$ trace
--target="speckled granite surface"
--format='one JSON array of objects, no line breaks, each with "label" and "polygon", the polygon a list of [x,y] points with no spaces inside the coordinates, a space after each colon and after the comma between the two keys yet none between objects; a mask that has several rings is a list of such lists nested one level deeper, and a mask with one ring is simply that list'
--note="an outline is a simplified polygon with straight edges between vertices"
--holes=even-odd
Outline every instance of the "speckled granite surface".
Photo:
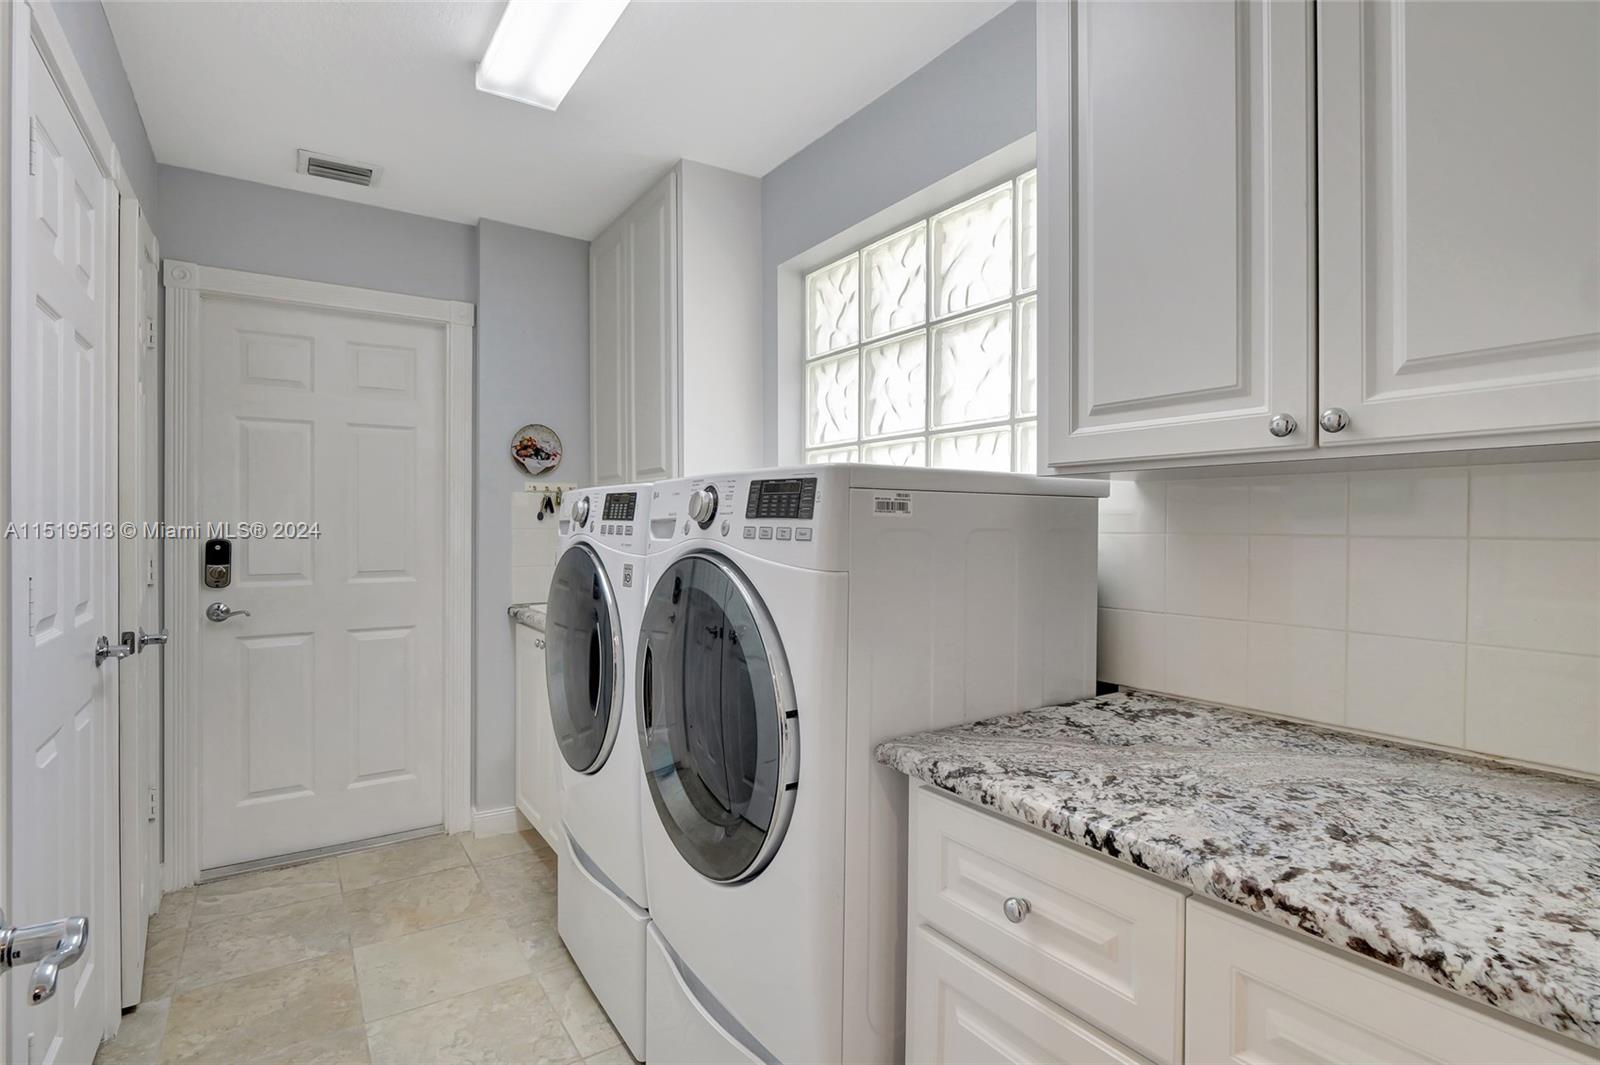
[{"label": "speckled granite surface", "polygon": [[888,741],[876,750],[879,761],[954,794],[1240,907],[1570,1037],[1600,1047],[1600,787],[1164,697],[1125,692]]},{"label": "speckled granite surface", "polygon": [[518,603],[508,607],[508,615],[514,623],[521,624],[541,633],[545,632],[546,612],[544,605],[538,604]]}]

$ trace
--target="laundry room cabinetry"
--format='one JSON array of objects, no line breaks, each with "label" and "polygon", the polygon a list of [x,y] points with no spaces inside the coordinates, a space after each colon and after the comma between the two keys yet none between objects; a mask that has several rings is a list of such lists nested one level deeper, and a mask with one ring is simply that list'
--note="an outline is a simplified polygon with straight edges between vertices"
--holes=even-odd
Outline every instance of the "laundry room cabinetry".
[{"label": "laundry room cabinetry", "polygon": [[685,160],[676,166],[590,244],[591,439],[594,481],[599,484],[655,481],[696,473],[761,465],[760,232],[759,183],[756,179]]},{"label": "laundry room cabinetry", "polygon": [[1600,440],[1600,141],[1600,8],[1593,4],[1219,2],[1187,4],[1061,3],[1040,6],[1038,35],[1041,274],[1042,468],[1071,472],[1566,443]]},{"label": "laundry room cabinetry", "polygon": [[1309,1061],[1593,1062],[1597,1059],[1423,986],[1249,917],[1239,915],[1087,850],[913,781],[908,865],[907,1062],[957,1065],[1024,1060],[1068,1063],[1247,1063],[1293,1065]]}]

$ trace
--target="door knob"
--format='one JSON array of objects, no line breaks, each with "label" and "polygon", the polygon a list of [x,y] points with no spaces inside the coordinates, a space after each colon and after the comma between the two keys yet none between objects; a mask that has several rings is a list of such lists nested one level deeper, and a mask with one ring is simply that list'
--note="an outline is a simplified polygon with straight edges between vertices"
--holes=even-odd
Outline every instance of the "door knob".
[{"label": "door knob", "polygon": [[145,633],[141,627],[137,637],[140,648],[150,645],[164,645],[169,642],[170,636],[168,630],[164,629],[158,633],[152,634]]},{"label": "door knob", "polygon": [[222,623],[235,616],[250,616],[250,612],[246,610],[235,610],[230,608],[224,603],[218,601],[208,605],[205,611],[206,618],[214,623]]},{"label": "door knob", "polygon": [[1286,437],[1294,433],[1297,427],[1297,421],[1293,416],[1286,413],[1280,413],[1272,416],[1269,422],[1269,431],[1272,436],[1279,438]]},{"label": "door knob", "polygon": [[1331,433],[1339,433],[1349,426],[1350,420],[1347,411],[1338,407],[1329,407],[1321,412],[1319,416],[1319,425],[1324,432]]},{"label": "door knob", "polygon": [[135,653],[132,648],[121,642],[114,645],[103,635],[98,638],[95,648],[95,663],[98,667],[108,659],[120,660]]},{"label": "door knob", "polygon": [[31,962],[35,964],[29,983],[29,1001],[33,1004],[44,1002],[55,994],[60,969],[70,967],[82,957],[88,941],[88,919],[82,915],[29,926],[13,927],[6,925],[4,914],[0,913],[0,946],[0,973]]}]

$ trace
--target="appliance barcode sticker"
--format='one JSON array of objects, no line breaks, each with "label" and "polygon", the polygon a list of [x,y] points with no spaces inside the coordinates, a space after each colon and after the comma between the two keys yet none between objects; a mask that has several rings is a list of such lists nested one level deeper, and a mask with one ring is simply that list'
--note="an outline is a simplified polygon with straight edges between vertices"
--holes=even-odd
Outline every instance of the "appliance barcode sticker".
[{"label": "appliance barcode sticker", "polygon": [[873,497],[873,512],[877,515],[911,516],[912,512],[911,492],[899,492],[891,495],[878,494]]}]

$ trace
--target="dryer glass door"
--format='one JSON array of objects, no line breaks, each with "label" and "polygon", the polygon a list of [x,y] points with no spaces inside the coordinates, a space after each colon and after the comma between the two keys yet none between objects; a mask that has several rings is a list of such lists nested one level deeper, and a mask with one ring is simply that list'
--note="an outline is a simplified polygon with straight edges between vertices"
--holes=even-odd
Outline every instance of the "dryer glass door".
[{"label": "dryer glass door", "polygon": [[772,619],[746,578],[727,559],[708,553],[693,553],[676,560],[654,583],[640,635],[640,726],[647,781],[655,810],[680,853],[700,874],[719,882],[747,879],[759,873],[775,852],[788,822],[799,764],[793,686]]},{"label": "dryer glass door", "polygon": [[592,773],[602,768],[611,750],[622,714],[622,647],[620,622],[612,589],[599,558],[589,546],[579,543],[566,550],[555,568],[546,609],[547,677],[552,725],[563,757],[575,772]]}]

